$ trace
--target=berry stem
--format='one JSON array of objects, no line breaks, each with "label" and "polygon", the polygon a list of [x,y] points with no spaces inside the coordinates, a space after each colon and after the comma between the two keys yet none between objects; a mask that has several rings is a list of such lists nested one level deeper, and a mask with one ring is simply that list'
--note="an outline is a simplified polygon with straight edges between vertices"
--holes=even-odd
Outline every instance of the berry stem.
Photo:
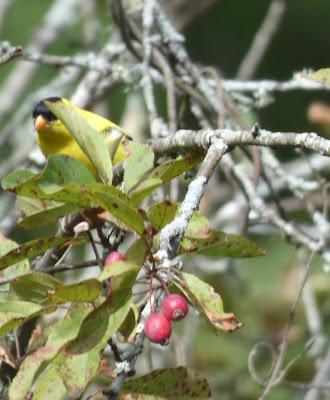
[{"label": "berry stem", "polygon": [[155,313],[156,309],[155,301],[153,304],[151,299],[153,291],[152,285],[153,277],[151,274],[149,284],[149,288],[148,301],[150,302],[150,306],[151,314],[154,313]]},{"label": "berry stem", "polygon": [[160,282],[162,285],[163,289],[165,292],[167,296],[171,294],[170,293],[166,283],[162,277],[158,275],[156,275],[156,277]]}]

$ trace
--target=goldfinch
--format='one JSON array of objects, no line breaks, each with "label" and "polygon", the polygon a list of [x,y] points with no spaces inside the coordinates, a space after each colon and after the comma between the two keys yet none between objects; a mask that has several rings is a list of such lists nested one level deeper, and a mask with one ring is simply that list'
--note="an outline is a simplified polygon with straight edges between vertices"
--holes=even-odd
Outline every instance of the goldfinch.
[{"label": "goldfinch", "polygon": [[[47,106],[44,101],[53,102],[61,102],[79,112],[86,120],[90,126],[102,134],[105,139],[111,137],[111,132],[119,131],[127,138],[129,138],[120,127],[111,121],[95,113],[79,108],[65,98],[57,97],[49,97],[41,101],[35,105],[32,114],[34,122],[34,127],[38,135],[37,141],[42,152],[46,157],[52,154],[61,154],[69,156],[84,163],[89,169],[95,172],[95,169],[88,157],[83,151],[78,144],[70,134],[68,130],[62,122],[50,110]],[[122,143],[120,143],[114,156],[113,164],[121,162],[125,159],[125,151]]]}]

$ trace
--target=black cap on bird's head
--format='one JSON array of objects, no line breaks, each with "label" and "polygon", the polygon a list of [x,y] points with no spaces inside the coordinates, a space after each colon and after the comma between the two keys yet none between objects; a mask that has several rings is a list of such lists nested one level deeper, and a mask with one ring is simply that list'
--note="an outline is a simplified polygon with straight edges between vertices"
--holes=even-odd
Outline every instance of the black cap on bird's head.
[{"label": "black cap on bird's head", "polygon": [[52,113],[44,102],[44,101],[53,102],[55,103],[61,101],[61,97],[50,97],[44,99],[36,104],[33,109],[32,114],[32,116],[34,119],[35,128],[37,131],[42,130],[43,126],[44,128],[45,123],[57,120],[57,117]]},{"label": "black cap on bird's head", "polygon": [[46,98],[39,102],[34,106],[32,114],[33,118],[35,118],[41,115],[48,119],[49,121],[57,119],[56,118],[56,116],[52,113],[44,102],[44,101],[53,102],[55,103],[61,101],[61,97],[48,97],[50,98]]}]

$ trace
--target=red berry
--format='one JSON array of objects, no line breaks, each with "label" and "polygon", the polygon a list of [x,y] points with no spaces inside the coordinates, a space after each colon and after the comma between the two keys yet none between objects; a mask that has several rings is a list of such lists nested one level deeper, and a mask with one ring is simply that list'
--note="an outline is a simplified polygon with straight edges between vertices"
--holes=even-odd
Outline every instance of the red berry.
[{"label": "red berry", "polygon": [[105,265],[110,264],[114,262],[121,261],[125,260],[125,255],[122,253],[118,251],[114,251],[110,253],[109,253],[106,258],[104,264]]},{"label": "red berry", "polygon": [[167,343],[172,331],[171,324],[162,313],[154,313],[150,314],[146,321],[145,328],[145,332],[150,341],[156,343],[165,344]]},{"label": "red berry", "polygon": [[186,299],[182,296],[177,294],[172,294],[167,296],[164,300],[162,304],[162,312],[167,319],[175,321],[183,319],[188,312],[188,303]]}]

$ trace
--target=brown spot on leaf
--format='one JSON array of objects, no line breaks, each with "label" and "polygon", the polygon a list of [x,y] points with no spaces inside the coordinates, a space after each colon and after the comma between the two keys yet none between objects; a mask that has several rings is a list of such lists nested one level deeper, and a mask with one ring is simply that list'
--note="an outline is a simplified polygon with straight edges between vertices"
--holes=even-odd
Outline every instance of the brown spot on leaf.
[{"label": "brown spot on leaf", "polygon": [[154,371],[156,370],[152,371],[152,373],[150,374],[152,378],[156,378],[159,374],[158,371]]},{"label": "brown spot on leaf", "polygon": [[40,199],[40,203],[43,209],[46,210],[47,210],[47,204],[45,200]]},{"label": "brown spot on leaf", "polygon": [[238,320],[233,313],[225,313],[227,314],[216,315],[209,315],[211,318],[212,323],[218,328],[224,331],[228,332],[232,332],[242,327],[243,325],[242,323],[238,321]]}]

